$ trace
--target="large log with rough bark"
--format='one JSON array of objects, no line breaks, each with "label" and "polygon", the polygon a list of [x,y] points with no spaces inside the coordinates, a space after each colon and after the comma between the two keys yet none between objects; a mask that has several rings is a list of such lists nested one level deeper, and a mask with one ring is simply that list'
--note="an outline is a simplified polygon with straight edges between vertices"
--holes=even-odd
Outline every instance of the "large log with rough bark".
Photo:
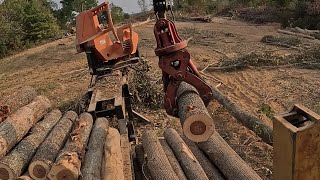
[{"label": "large log with rough bark", "polygon": [[0,179],[5,180],[14,179],[18,178],[27,167],[32,158],[40,144],[42,143],[51,130],[55,125],[61,117],[61,112],[58,110],[54,110],[45,116],[43,120],[36,124],[31,130],[30,134],[25,138],[7,155],[1,159],[0,164]]},{"label": "large log with rough bark", "polygon": [[217,167],[212,163],[210,161],[203,152],[199,149],[197,144],[191,141],[187,138],[184,136],[182,136],[182,138],[189,148],[199,162],[204,171],[209,179],[212,180],[224,180],[225,178],[221,173]]},{"label": "large log with rough bark", "polygon": [[120,135],[120,134],[118,130],[114,128],[109,128],[107,134],[105,145],[102,169],[102,180],[107,180],[111,179],[124,180],[124,175],[123,168],[124,170],[123,157],[121,152]]},{"label": "large log with rough bark", "polygon": [[142,137],[142,142],[144,150],[147,155],[147,163],[152,179],[157,180],[162,180],[167,179],[174,180],[178,180],[178,178],[170,164],[170,163],[164,151],[161,146],[160,142],[159,142],[157,137],[151,130],[147,130],[143,132]]},{"label": "large log with rough bark", "polygon": [[191,140],[195,142],[200,142],[208,140],[215,130],[214,123],[196,89],[191,85],[184,82],[181,82],[177,91],[178,114],[183,128],[183,132],[186,137]]},{"label": "large log with rough bark", "polygon": [[179,162],[180,162],[181,166],[185,173],[188,179],[207,180],[208,180],[208,178],[198,161],[187,145],[185,143],[180,136],[174,129],[170,128],[169,128],[165,130],[164,135],[165,138],[169,146],[170,146]]},{"label": "large log with rough bark", "polygon": [[70,138],[63,149],[62,149],[57,158],[48,175],[49,179],[54,180],[66,179],[71,180],[77,180],[80,175],[81,161],[85,153],[85,149],[89,138],[93,123],[93,118],[91,114],[87,113],[82,113],[79,117],[79,121],[77,121],[74,129],[71,134]]},{"label": "large log with rough bark", "polygon": [[32,160],[29,166],[28,171],[31,177],[36,180],[45,180],[51,168],[51,167],[55,160],[59,152],[63,147],[71,131],[73,123],[74,123],[78,116],[76,112],[71,111],[67,111],[52,130],[48,136],[40,146]]},{"label": "large log with rough bark", "polygon": [[39,96],[34,99],[34,101],[27,105],[22,107],[12,114],[7,117],[5,121],[0,124],[0,159],[13,147],[27,134],[31,127],[43,117],[51,107],[49,100],[45,97]]},{"label": "large log with rough bark", "polygon": [[198,143],[200,149],[204,151],[210,159],[217,166],[226,178],[226,179],[233,180],[245,180],[252,179],[257,180],[261,179],[255,171],[244,162],[241,158],[224,140],[216,131],[210,138],[208,141],[204,142]]},{"label": "large log with rough bark", "polygon": [[98,118],[95,122],[92,132],[90,136],[88,147],[88,151],[86,152],[85,159],[84,163],[82,167],[81,172],[82,175],[80,179],[85,180],[101,179],[101,168],[104,150],[104,147],[107,133],[108,129],[108,120],[105,118]]},{"label": "large log with rough bark", "polygon": [[173,169],[177,176],[178,176],[179,180],[186,180],[187,178],[184,173],[179,163],[174,154],[174,153],[167,143],[165,139],[159,139],[161,145],[171,165]]},{"label": "large log with rough bark", "polygon": [[135,146],[135,150],[136,156],[138,160],[139,164],[140,165],[143,177],[144,180],[147,180],[152,179],[149,168],[148,169],[147,162],[145,157],[145,153],[143,147],[143,145],[141,144],[137,144],[139,145]]},{"label": "large log with rough bark", "polygon": [[32,88],[28,86],[27,86],[18,90],[12,94],[11,95],[0,98],[0,122],[2,122],[10,113],[14,112],[23,106],[24,106],[30,103],[37,95],[36,91]]},{"label": "large log with rough bark", "polygon": [[226,96],[222,93],[216,88],[212,88],[213,92],[213,98],[216,100],[226,108],[230,114],[234,117],[241,123],[248,128],[254,132],[265,142],[271,145],[273,144],[272,128],[263,123],[261,120],[247,112],[242,109],[235,104],[230,98]]}]

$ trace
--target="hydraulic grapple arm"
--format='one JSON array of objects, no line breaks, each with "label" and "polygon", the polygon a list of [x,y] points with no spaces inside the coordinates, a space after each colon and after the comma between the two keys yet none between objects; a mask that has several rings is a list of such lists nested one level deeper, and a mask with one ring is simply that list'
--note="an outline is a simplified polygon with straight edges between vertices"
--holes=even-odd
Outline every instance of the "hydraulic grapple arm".
[{"label": "hydraulic grapple arm", "polygon": [[172,20],[167,19],[166,14],[169,10],[173,16],[172,7],[167,0],[153,0],[153,4],[155,13],[157,19],[156,23],[154,27],[154,32],[155,38],[157,42],[157,47],[155,50],[156,55],[159,57],[159,66],[162,70],[162,77],[164,86],[165,96],[164,105],[166,110],[168,114],[174,116],[178,116],[177,110],[176,97],[176,93],[181,81],[184,81],[194,86],[198,91],[200,95],[206,106],[208,105],[212,98],[212,90],[208,84],[203,80],[200,74],[190,58],[190,55],[186,48],[187,46],[187,41],[180,38],[178,34],[176,29],[175,24]]}]

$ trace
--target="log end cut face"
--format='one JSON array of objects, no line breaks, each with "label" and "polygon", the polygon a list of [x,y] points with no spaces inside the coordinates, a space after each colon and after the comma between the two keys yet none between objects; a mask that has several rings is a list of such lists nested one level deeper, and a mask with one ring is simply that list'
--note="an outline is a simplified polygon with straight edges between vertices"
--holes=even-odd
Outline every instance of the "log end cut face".
[{"label": "log end cut face", "polygon": [[16,177],[9,166],[2,164],[0,164],[0,179],[3,180],[7,180],[16,179]]},{"label": "log end cut face", "polygon": [[196,114],[187,118],[184,124],[183,125],[183,129],[185,136],[189,139],[194,142],[203,142],[208,140],[214,132],[215,130],[215,128],[213,120],[208,115],[202,114]]},{"label": "log end cut face", "polygon": [[35,161],[34,163],[30,164],[29,168],[29,172],[33,179],[38,180],[42,179],[46,179],[48,172],[49,174],[50,167],[49,165],[41,161]]}]

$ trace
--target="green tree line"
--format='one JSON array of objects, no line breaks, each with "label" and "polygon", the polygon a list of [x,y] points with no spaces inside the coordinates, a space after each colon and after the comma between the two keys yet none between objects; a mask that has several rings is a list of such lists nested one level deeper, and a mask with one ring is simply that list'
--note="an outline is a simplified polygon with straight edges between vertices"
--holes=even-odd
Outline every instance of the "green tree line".
[{"label": "green tree line", "polygon": [[[60,2],[62,7],[59,10],[56,3],[51,0],[4,0],[0,5],[0,58],[5,56],[15,51],[31,47],[34,45],[50,39],[54,39],[61,36],[62,32],[71,29],[75,24],[75,17],[78,13],[96,6],[98,4],[97,0],[61,0]],[[122,22],[124,19],[129,18],[129,15],[123,12],[122,8],[111,3],[111,10],[113,17],[115,23]]]}]

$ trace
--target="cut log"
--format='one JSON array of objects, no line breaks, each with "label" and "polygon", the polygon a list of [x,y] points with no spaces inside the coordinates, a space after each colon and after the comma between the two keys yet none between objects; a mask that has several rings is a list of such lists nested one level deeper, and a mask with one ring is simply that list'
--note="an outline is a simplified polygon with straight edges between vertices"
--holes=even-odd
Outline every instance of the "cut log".
[{"label": "cut log", "polygon": [[305,38],[314,40],[315,38],[315,37],[308,35],[300,33],[297,33],[289,31],[278,29],[278,33],[283,33],[284,34],[296,36]]},{"label": "cut log", "polygon": [[39,96],[34,99],[34,101],[27,105],[19,109],[8,117],[0,126],[0,159],[13,147],[27,134],[31,127],[43,117],[51,107],[49,100],[45,97]]},{"label": "cut log", "polygon": [[204,151],[210,159],[217,166],[226,178],[226,179],[231,180],[245,180],[252,179],[257,180],[261,179],[255,171],[244,162],[241,158],[224,140],[216,131],[210,138],[208,141],[204,142],[198,143],[200,149]]},{"label": "cut log", "polygon": [[174,180],[178,180],[178,178],[170,164],[168,158],[167,158],[165,153],[161,146],[161,145],[156,136],[151,130],[147,130],[143,132],[142,137],[142,142],[144,150],[147,155],[147,163],[152,179],[157,180],[162,180],[167,179]]},{"label": "cut log", "polygon": [[140,167],[141,165],[142,175],[143,173],[143,178],[144,180],[148,180],[152,179],[149,168],[148,169],[145,153],[143,147],[143,145],[142,144],[138,144],[140,145],[135,146],[135,150],[136,156],[139,162]]},{"label": "cut log", "polygon": [[1,159],[0,164],[0,179],[5,180],[14,179],[18,178],[27,167],[27,166],[31,160],[40,144],[42,143],[51,130],[55,125],[61,117],[61,112],[58,110],[54,110],[45,116],[43,120],[36,124],[31,130],[30,134],[25,138],[7,155]]},{"label": "cut log", "polygon": [[273,141],[272,134],[272,128],[263,123],[262,120],[261,120],[238,107],[230,98],[226,96],[222,93],[216,88],[212,88],[213,96],[214,99],[216,100],[225,107],[230,114],[234,117],[242,124],[246,127],[253,131],[257,135],[265,142],[271,145],[272,145]]},{"label": "cut log", "polygon": [[54,180],[66,179],[71,180],[77,180],[80,175],[81,161],[85,153],[85,148],[87,144],[90,134],[92,128],[93,120],[92,115],[88,113],[82,113],[79,117],[79,121],[77,121],[74,130],[72,131],[70,139],[67,142],[65,146],[61,151],[58,156],[48,175],[49,179]]},{"label": "cut log", "polygon": [[170,146],[179,162],[184,172],[188,179],[207,180],[208,180],[208,178],[198,161],[194,155],[185,143],[180,136],[174,129],[170,128],[169,128],[165,130],[164,135],[165,138],[169,146]]},{"label": "cut log", "polygon": [[88,151],[86,152],[85,159],[83,166],[81,170],[82,177],[79,179],[86,180],[101,179],[101,168],[103,156],[104,146],[108,129],[108,120],[105,118],[98,118],[96,121],[91,134],[88,146]]},{"label": "cut log", "polygon": [[41,145],[37,151],[34,157],[29,166],[28,171],[31,177],[36,180],[43,180],[47,179],[47,175],[51,168],[59,152],[63,147],[71,131],[73,123],[74,123],[78,116],[76,112],[71,111],[67,111],[63,116],[57,124],[52,130],[48,136]]},{"label": "cut log", "polygon": [[104,153],[103,161],[102,174],[102,180],[109,180],[111,179],[124,180],[123,167],[123,157],[121,152],[120,135],[119,131],[117,129],[113,128],[109,128],[106,139]]},{"label": "cut log", "polygon": [[214,128],[214,123],[196,89],[191,85],[184,82],[181,82],[177,91],[177,95],[178,113],[183,129],[184,135],[189,139],[195,142],[200,142],[208,140],[213,133],[215,129]]},{"label": "cut log", "polygon": [[174,154],[174,153],[167,143],[165,139],[159,139],[159,140],[164,151],[173,169],[177,176],[178,176],[179,180],[186,180],[187,178],[184,173],[179,163]]},{"label": "cut log", "polygon": [[23,106],[24,106],[30,103],[37,95],[36,91],[32,88],[28,86],[27,86],[18,90],[12,94],[8,96],[1,98],[0,99],[0,122],[2,122],[10,113],[14,112]]},{"label": "cut log", "polygon": [[189,148],[199,162],[202,168],[210,180],[224,180],[225,178],[221,173],[217,167],[212,163],[210,161],[202,151],[198,148],[197,144],[191,141],[187,138],[184,136],[182,136],[182,138]]}]

